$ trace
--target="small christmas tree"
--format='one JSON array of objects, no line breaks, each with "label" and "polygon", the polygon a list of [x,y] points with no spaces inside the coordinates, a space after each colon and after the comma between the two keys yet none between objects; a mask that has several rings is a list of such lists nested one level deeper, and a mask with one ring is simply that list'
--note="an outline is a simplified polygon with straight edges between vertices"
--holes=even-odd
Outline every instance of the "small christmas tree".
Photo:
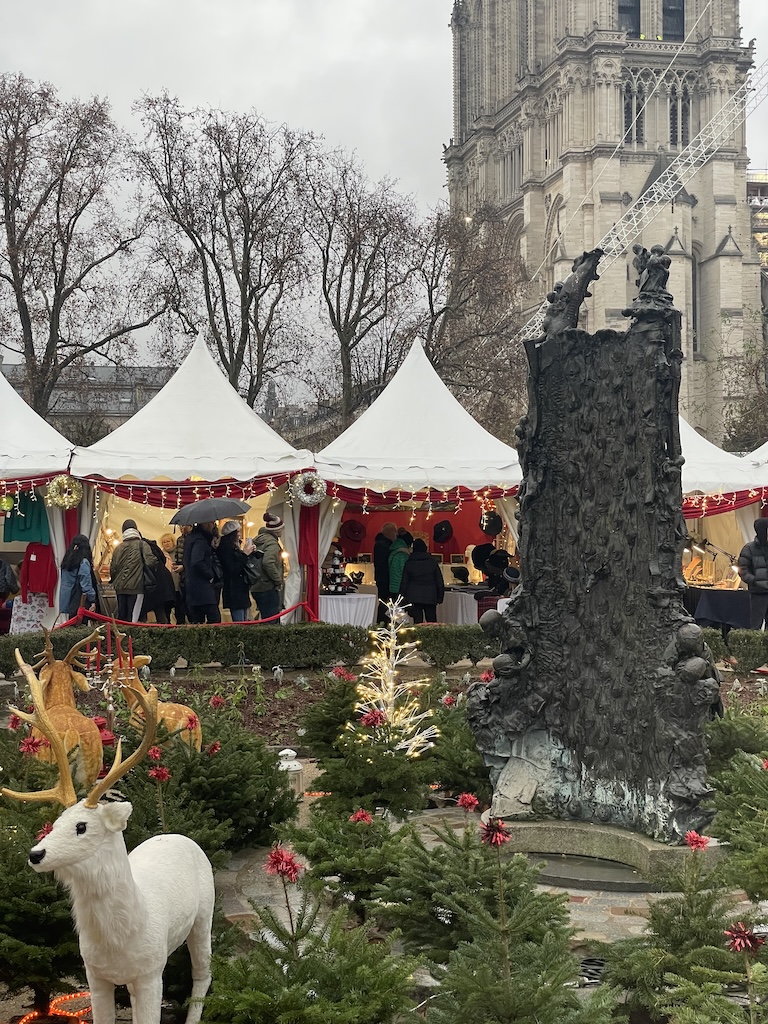
[{"label": "small christmas tree", "polygon": [[300,887],[298,905],[293,896],[303,868],[292,853],[275,846],[267,860],[266,871],[280,878],[284,889],[285,909],[280,915],[272,907],[256,907],[262,930],[249,952],[240,957],[214,959],[212,992],[206,999],[205,1020],[213,1024],[274,1024],[278,1021],[305,1024],[394,1024],[412,1006],[408,995],[415,963],[406,957],[392,955],[391,942],[372,943],[369,928],[348,928],[344,909],[328,915],[321,914],[319,902]]},{"label": "small christmas tree", "polygon": [[[396,817],[403,817],[408,811],[425,807],[428,795],[428,770],[419,756],[431,746],[437,734],[436,726],[426,723],[432,716],[432,710],[422,707],[421,692],[430,684],[427,678],[403,681],[399,671],[414,659],[417,644],[406,639],[409,630],[401,601],[388,603],[389,621],[372,632],[374,652],[366,659],[366,669],[357,682],[354,710],[355,720],[350,721],[333,744],[330,755],[319,759],[323,773],[321,784],[328,793],[318,801],[320,808],[336,813],[351,812],[361,807],[370,812],[382,806]],[[344,708],[343,698],[338,707]]]},{"label": "small christmas tree", "polygon": [[735,884],[743,888],[752,899],[763,900],[768,897],[768,759],[738,751],[716,777],[716,788],[715,804],[717,811],[712,827],[714,834],[729,844],[728,877]]},{"label": "small christmas tree", "polygon": [[[70,901],[64,889],[59,887],[50,873],[37,874],[28,866],[28,854],[43,832],[58,815],[60,809],[49,804],[24,804],[0,797],[0,990],[14,994],[31,987],[34,994],[34,1009],[46,1013],[51,996],[74,990],[70,981],[84,979],[84,970],[72,921]],[[53,783],[53,768],[21,753],[19,746],[27,734],[24,730],[0,730],[0,786],[15,789],[45,788]]]}]

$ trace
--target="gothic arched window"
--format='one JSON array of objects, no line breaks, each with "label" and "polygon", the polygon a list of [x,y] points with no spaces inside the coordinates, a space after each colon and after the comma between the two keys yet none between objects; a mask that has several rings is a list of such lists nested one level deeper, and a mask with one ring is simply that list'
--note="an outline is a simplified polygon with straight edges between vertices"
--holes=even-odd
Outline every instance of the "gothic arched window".
[{"label": "gothic arched window", "polygon": [[633,38],[640,38],[640,0],[618,0],[618,30],[626,32],[628,37]]},{"label": "gothic arched window", "polygon": [[663,40],[682,41],[685,39],[685,0],[663,0]]}]

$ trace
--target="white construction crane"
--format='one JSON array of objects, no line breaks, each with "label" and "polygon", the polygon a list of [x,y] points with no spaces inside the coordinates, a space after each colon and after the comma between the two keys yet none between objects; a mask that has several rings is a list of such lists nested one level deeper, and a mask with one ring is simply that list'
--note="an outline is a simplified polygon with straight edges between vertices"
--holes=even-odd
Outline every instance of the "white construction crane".
[{"label": "white construction crane", "polygon": [[[603,250],[606,254],[600,264],[601,273],[621,257],[659,213],[664,206],[669,203],[730,137],[736,127],[759,106],[768,95],[768,60],[753,71],[746,81],[730,98],[706,126],[675,159],[643,195],[636,200],[595,247]],[[546,299],[518,335],[516,341],[541,337],[544,318],[549,303]]]}]

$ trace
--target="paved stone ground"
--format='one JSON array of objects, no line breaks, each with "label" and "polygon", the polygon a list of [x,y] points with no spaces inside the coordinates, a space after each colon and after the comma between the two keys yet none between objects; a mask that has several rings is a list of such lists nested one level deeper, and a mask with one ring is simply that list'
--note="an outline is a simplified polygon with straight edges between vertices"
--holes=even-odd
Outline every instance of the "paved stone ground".
[{"label": "paved stone ground", "polygon": [[[665,897],[656,893],[630,893],[591,891],[572,888],[566,889],[541,885],[542,891],[559,894],[567,893],[571,922],[576,931],[574,946],[579,947],[595,940],[611,942],[620,939],[643,934],[650,903]],[[266,905],[278,911],[284,910],[284,894],[280,880],[266,874],[264,867],[268,851],[261,849],[239,853],[231,862],[228,869],[217,874],[217,889],[221,897],[224,912],[230,919],[247,925],[256,919],[251,902],[257,906]],[[465,827],[464,813],[453,808],[427,811],[410,819],[422,830],[428,844],[437,842],[429,831],[429,825],[443,821],[458,829]],[[734,893],[734,913],[736,917],[751,906],[743,893]]]}]

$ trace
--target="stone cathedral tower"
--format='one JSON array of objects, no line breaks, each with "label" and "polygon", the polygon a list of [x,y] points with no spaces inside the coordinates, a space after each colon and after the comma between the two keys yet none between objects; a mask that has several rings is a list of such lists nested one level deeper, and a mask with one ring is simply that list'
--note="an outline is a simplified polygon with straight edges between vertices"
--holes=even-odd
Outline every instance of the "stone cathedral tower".
[{"label": "stone cathedral tower", "polygon": [[[741,85],[752,63],[751,48],[740,45],[739,0],[455,0],[451,24],[454,43],[454,136],[445,152],[452,209],[470,214],[483,201],[499,205],[507,222],[510,251],[518,250],[534,281],[529,294],[534,309],[555,280],[566,277],[575,256],[590,250]],[[760,335],[760,266],[752,247],[746,185],[747,155],[742,127],[653,222],[642,241],[647,247],[661,241],[673,260],[669,287],[683,316],[684,359],[680,406],[689,421],[713,440],[721,441],[724,413],[743,395],[735,361],[747,343]],[[635,292],[631,255],[608,270],[588,306],[583,328],[622,327],[621,312]]]}]

